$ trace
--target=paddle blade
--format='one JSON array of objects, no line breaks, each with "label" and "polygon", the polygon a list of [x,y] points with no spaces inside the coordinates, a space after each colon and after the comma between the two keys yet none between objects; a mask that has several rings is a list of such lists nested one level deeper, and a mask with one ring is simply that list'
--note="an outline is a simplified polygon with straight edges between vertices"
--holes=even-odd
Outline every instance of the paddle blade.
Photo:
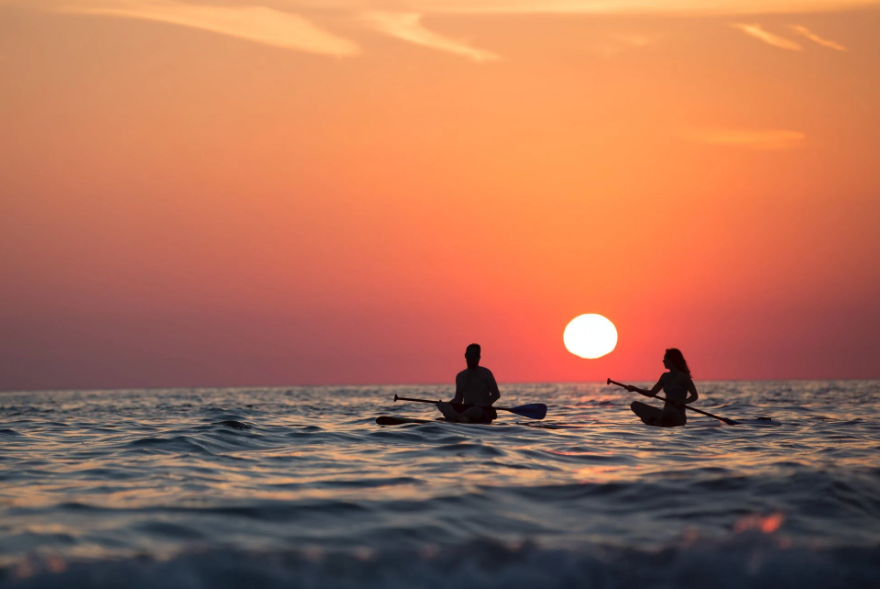
[{"label": "paddle blade", "polygon": [[547,413],[547,406],[544,404],[529,404],[508,409],[510,412],[532,419],[543,419]]}]

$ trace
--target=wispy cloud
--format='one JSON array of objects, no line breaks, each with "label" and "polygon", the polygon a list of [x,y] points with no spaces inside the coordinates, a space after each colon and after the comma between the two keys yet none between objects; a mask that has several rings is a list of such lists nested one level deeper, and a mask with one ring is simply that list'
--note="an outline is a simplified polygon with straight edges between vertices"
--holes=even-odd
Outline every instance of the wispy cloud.
[{"label": "wispy cloud", "polygon": [[610,35],[611,39],[622,44],[630,47],[639,48],[645,47],[652,43],[652,39],[647,36],[633,33],[621,34]]},{"label": "wispy cloud", "polygon": [[768,44],[783,49],[797,51],[802,49],[798,43],[771,33],[765,30],[758,24],[730,23],[731,26],[742,31],[749,36],[756,38]]},{"label": "wispy cloud", "polygon": [[596,39],[587,40],[583,46],[587,51],[600,54],[608,58],[626,51],[637,50],[642,49],[656,42],[656,39],[641,34],[633,33],[625,33],[621,34],[610,34],[602,36]]},{"label": "wispy cloud", "polygon": [[[797,14],[838,11],[877,7],[877,0],[188,0],[191,5],[215,4],[220,5],[280,7],[304,14],[317,10],[323,13],[331,12],[351,14],[370,10],[385,11],[410,12],[422,14],[513,14],[667,14],[724,16],[770,14]],[[65,0],[0,0],[0,5],[42,6],[63,3]],[[129,0],[94,0],[95,2],[124,4]]]},{"label": "wispy cloud", "polygon": [[791,29],[798,34],[822,46],[839,51],[848,51],[845,47],[833,41],[825,39],[814,33],[806,27],[799,25],[790,25],[790,29]]},{"label": "wispy cloud", "polygon": [[422,46],[463,56],[478,62],[485,62],[501,59],[498,55],[491,52],[473,47],[466,42],[441,35],[424,27],[421,22],[421,15],[417,13],[404,13],[372,12],[364,15],[363,20],[374,29],[390,36]]},{"label": "wispy cloud", "polygon": [[165,0],[117,0],[113,2],[88,0],[72,0],[52,5],[49,9],[58,12],[78,14],[112,16],[155,21],[209,31],[275,47],[336,56],[349,56],[360,52],[358,45],[351,41],[326,32],[299,15],[262,6],[211,6],[187,4]]},{"label": "wispy cloud", "polygon": [[685,129],[682,134],[685,138],[702,143],[756,149],[768,149],[773,150],[794,148],[806,138],[804,133],[790,130],[772,129],[742,129],[720,128]]},{"label": "wispy cloud", "polygon": [[462,14],[665,14],[712,15],[743,15],[821,12],[848,10],[856,8],[877,6],[877,0],[286,0],[292,5],[305,5],[362,10],[395,10],[400,12]]},{"label": "wispy cloud", "polygon": [[[462,56],[478,62],[497,60],[499,56],[490,51],[474,47],[466,41],[447,37],[426,28],[422,23],[422,16],[437,14],[626,14],[721,15],[803,13],[822,11],[834,11],[877,6],[877,0],[432,0],[0,0],[0,6],[12,5],[29,9],[141,19],[167,23],[209,31],[271,46],[327,55],[346,56],[358,54],[362,50],[354,41],[320,28],[311,19],[314,15],[319,19],[331,16],[341,23],[354,16],[368,14],[367,21],[376,30],[405,41]],[[639,36],[629,35],[588,40],[585,48],[608,55],[645,46],[650,40]],[[798,42],[767,32],[758,24],[731,23],[734,27],[751,36],[778,48],[797,51],[802,49]],[[793,33],[834,50],[847,51],[841,44],[822,38],[803,26],[793,25],[790,29]]]}]

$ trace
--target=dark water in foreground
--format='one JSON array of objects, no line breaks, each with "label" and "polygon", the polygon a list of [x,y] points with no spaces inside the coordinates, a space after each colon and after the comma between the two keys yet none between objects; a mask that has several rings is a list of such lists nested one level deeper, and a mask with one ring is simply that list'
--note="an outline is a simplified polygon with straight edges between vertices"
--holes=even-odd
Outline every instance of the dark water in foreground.
[{"label": "dark water in foreground", "polygon": [[551,410],[540,424],[503,412],[493,426],[437,424],[378,427],[373,420],[379,413],[434,418],[431,405],[391,402],[393,395],[448,399],[451,387],[414,386],[271,389],[145,390],[0,394],[0,587],[506,587],[878,587],[879,577],[879,382],[873,381],[813,382],[699,382],[702,409],[736,419],[771,417],[781,425],[754,423],[732,427],[692,413],[688,427],[668,430],[645,427],[628,412],[634,396],[602,385],[506,385],[500,406],[545,401]]}]

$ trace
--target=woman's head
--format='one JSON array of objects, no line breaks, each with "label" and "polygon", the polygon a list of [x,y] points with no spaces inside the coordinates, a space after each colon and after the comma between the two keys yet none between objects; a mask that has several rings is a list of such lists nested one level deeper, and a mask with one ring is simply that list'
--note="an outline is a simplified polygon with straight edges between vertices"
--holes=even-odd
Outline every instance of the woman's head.
[{"label": "woman's head", "polygon": [[665,350],[665,357],[664,355],[665,362],[669,363],[670,367],[674,368],[684,373],[690,377],[691,374],[683,355],[679,349],[673,348]]}]

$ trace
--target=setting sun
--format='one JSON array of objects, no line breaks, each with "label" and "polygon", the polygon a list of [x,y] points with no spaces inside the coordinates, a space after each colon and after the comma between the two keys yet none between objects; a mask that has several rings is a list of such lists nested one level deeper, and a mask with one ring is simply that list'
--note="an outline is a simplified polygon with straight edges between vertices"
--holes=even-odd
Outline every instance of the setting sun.
[{"label": "setting sun", "polygon": [[613,351],[617,343],[618,338],[617,331],[613,323],[607,318],[597,314],[585,314],[577,317],[568,324],[563,335],[564,343],[568,351],[577,356],[588,359],[595,359],[606,355]]}]

